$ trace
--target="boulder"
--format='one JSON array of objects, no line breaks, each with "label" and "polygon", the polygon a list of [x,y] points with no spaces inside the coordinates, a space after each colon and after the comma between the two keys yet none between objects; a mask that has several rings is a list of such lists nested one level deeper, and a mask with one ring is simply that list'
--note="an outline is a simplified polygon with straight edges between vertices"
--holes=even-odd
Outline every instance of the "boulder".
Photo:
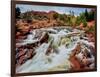
[{"label": "boulder", "polygon": [[47,32],[43,32],[43,33],[40,39],[40,43],[48,42],[48,40],[49,36]]}]

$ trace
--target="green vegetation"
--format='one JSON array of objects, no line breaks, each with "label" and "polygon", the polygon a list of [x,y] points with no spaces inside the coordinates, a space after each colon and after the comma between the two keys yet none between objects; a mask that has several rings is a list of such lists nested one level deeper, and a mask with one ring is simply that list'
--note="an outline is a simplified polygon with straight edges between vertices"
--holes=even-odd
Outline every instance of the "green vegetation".
[{"label": "green vegetation", "polygon": [[[74,28],[76,27],[80,27],[81,24],[83,29],[84,26],[84,28],[88,28],[88,22],[94,21],[96,19],[94,19],[96,14],[95,9],[91,9],[89,12],[86,8],[85,12],[80,13],[80,15],[76,16],[75,16],[73,11],[69,11],[69,14],[60,14],[56,12],[48,13],[44,12],[43,14],[43,12],[39,12],[38,10],[38,12],[32,11],[28,11],[24,13],[21,13],[21,11],[19,7],[17,7],[16,10],[16,19],[24,19],[24,20],[28,22],[26,23],[30,23],[34,20],[42,21],[43,20],[48,21],[44,23],[49,23],[47,24],[52,23],[54,24],[53,20],[54,22],[56,19],[56,23],[55,21],[56,26],[62,26],[60,25],[65,26],[70,26]],[[95,25],[94,23],[93,25]]]},{"label": "green vegetation", "polygon": [[71,38],[69,37],[64,37],[63,39],[62,37],[60,44],[62,45],[66,45],[70,44],[71,40]]},{"label": "green vegetation", "polygon": [[89,13],[86,8],[85,12],[81,13],[77,18],[77,25],[80,25],[80,23],[83,23],[83,26],[86,27],[87,26],[87,22],[94,20],[95,16],[95,12],[96,13],[94,9],[92,9]]},{"label": "green vegetation", "polygon": [[16,19],[19,19],[21,14],[21,11],[19,7],[17,7],[16,9],[15,7],[16,15]]},{"label": "green vegetation", "polygon": [[95,25],[93,26],[89,28],[88,28],[86,32],[89,33],[93,33],[94,35],[95,30],[95,26],[97,25]]}]

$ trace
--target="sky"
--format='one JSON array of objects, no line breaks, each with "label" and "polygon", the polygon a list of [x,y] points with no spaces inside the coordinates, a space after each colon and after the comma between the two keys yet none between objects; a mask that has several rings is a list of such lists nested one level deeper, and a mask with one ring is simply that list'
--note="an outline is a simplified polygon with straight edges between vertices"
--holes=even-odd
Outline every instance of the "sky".
[{"label": "sky", "polygon": [[38,11],[43,11],[47,12],[51,11],[55,11],[62,14],[69,14],[69,11],[73,11],[76,16],[85,11],[85,9],[87,9],[89,11],[92,9],[90,8],[91,9],[87,8],[80,8],[68,7],[54,6],[49,6],[37,5],[33,5],[19,4],[15,4],[17,5],[15,6],[20,8],[22,13],[26,12],[27,11],[33,11],[31,10]]}]

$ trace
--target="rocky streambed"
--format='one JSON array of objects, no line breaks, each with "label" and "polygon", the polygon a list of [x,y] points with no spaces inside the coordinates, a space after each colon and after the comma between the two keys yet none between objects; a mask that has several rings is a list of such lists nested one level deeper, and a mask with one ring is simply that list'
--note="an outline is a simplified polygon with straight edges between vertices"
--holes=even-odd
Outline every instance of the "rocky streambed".
[{"label": "rocky streambed", "polygon": [[92,42],[88,41],[89,38],[85,36],[85,31],[80,30],[76,29],[73,29],[69,27],[53,27],[49,28],[44,28],[31,30],[30,29],[29,34],[27,34],[25,39],[17,39],[18,41],[16,43],[16,72],[19,73],[36,72],[40,72],[57,71],[65,71],[76,70],[89,69],[93,69],[95,66],[95,55],[94,50],[95,52],[95,47],[94,42]]}]

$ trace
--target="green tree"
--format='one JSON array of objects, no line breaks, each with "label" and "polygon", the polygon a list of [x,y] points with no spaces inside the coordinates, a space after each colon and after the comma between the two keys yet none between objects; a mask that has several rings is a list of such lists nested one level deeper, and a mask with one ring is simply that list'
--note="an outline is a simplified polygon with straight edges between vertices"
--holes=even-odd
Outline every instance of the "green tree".
[{"label": "green tree", "polygon": [[19,7],[17,7],[16,9],[15,7],[16,14],[16,18],[19,19],[21,14],[21,11]]},{"label": "green tree", "polygon": [[59,14],[57,13],[56,12],[53,16],[54,20],[55,19],[59,18]]},{"label": "green tree", "polygon": [[86,18],[86,22],[87,21],[89,20],[89,15],[87,9],[86,9],[84,14]]},{"label": "green tree", "polygon": [[96,14],[95,9],[91,9],[91,11],[89,13],[89,20],[88,21],[94,20]]}]

